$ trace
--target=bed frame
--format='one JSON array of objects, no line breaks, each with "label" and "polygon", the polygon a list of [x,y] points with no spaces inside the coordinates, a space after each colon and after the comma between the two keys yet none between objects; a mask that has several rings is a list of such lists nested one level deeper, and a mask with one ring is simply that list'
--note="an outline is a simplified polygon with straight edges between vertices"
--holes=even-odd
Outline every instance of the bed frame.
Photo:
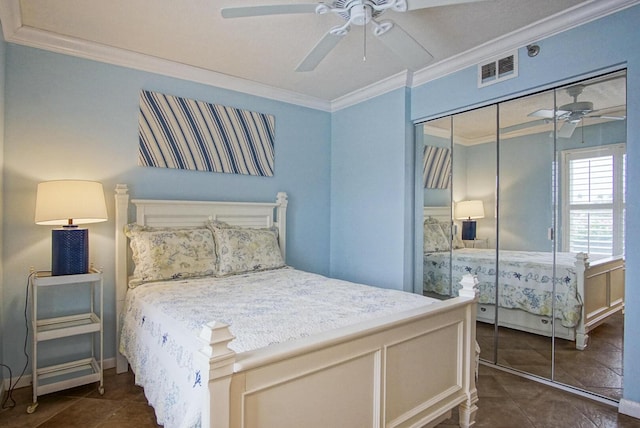
[{"label": "bed frame", "polygon": [[[541,335],[557,337],[576,342],[577,350],[583,350],[587,347],[589,338],[588,333],[616,313],[624,310],[625,263],[623,257],[615,257],[600,259],[594,262],[589,262],[587,253],[577,253],[575,263],[577,278],[577,290],[583,301],[582,315],[578,324],[573,328],[564,327],[559,323],[555,323],[555,334],[553,334],[553,324],[551,318],[529,313],[523,310],[498,307],[498,325]],[[477,320],[488,323],[494,324],[496,319],[496,309],[494,304],[478,304]],[[426,206],[423,211],[424,218],[432,217],[442,221],[451,220],[451,207],[430,207]]]},{"label": "bed frame", "polygon": [[[449,417],[452,409],[459,405],[460,427],[472,427],[477,409],[475,320],[477,292],[472,281],[460,291],[460,297],[321,334],[244,353],[236,353],[227,346],[234,338],[228,326],[213,320],[202,328],[201,339],[202,382],[209,386],[202,406],[202,428],[211,428],[364,426],[373,427],[411,427],[434,426]],[[135,222],[141,225],[158,226],[199,225],[212,218],[247,227],[278,226],[282,252],[285,256],[287,195],[279,192],[276,203],[210,202],[131,200],[136,207]],[[126,184],[116,187],[116,295],[118,320],[124,304],[129,268],[128,242],[122,230],[129,221],[129,198]],[[128,370],[126,358],[117,353],[117,373]]]}]

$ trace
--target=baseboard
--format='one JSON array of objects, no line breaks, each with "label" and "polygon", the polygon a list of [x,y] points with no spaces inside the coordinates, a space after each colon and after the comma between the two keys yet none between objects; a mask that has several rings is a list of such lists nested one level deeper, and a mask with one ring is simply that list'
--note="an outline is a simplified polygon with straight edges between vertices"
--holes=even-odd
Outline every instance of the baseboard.
[{"label": "baseboard", "polygon": [[[21,377],[15,387],[16,389],[19,388],[28,387],[32,384],[31,380],[32,378],[31,374],[25,375]],[[18,378],[14,378],[12,379],[6,379],[0,383],[0,397],[3,397],[3,393],[9,390],[10,384],[12,385]],[[103,359],[103,366],[104,370],[114,368],[116,365],[116,358]]]},{"label": "baseboard", "polygon": [[622,398],[619,403],[619,413],[620,413],[636,418],[640,419],[640,402],[633,401]]}]

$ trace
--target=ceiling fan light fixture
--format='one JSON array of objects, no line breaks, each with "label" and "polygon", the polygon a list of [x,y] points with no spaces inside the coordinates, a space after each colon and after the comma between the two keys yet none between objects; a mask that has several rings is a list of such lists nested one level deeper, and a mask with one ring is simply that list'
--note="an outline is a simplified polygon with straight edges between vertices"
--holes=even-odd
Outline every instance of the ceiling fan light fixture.
[{"label": "ceiling fan light fixture", "polygon": [[333,28],[329,31],[329,34],[336,36],[344,36],[350,31],[350,27],[349,23],[346,24],[342,26],[338,26]]},{"label": "ceiling fan light fixture", "polygon": [[384,34],[393,28],[393,22],[387,20],[387,21],[378,22],[374,20],[373,22],[375,26],[373,30],[374,35],[379,37],[380,36]]},{"label": "ceiling fan light fixture", "polygon": [[361,8],[357,6],[352,8],[350,12],[350,17],[349,22],[355,25],[363,26],[367,24],[371,21],[372,15],[372,10],[370,6],[363,4]]},{"label": "ceiling fan light fixture", "polygon": [[407,1],[405,0],[396,0],[391,7],[394,11],[399,12],[406,12],[408,9]]},{"label": "ceiling fan light fixture", "polygon": [[578,101],[561,106],[560,110],[571,112],[573,114],[578,113],[582,115],[585,115],[593,111],[593,103],[588,101]]}]

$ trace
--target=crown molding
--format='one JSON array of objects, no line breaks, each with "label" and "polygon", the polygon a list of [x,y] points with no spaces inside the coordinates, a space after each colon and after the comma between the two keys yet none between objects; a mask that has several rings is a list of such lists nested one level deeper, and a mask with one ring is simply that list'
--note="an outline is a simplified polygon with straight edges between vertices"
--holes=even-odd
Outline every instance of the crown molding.
[{"label": "crown molding", "polygon": [[4,39],[8,42],[68,55],[101,62],[204,84],[278,101],[329,112],[331,108],[331,103],[325,100],[216,72],[123,49],[113,47],[23,26],[21,22],[19,0],[1,0],[0,5],[0,16],[3,26]]},{"label": "crown molding", "polygon": [[331,101],[331,111],[334,112],[354,105],[367,100],[397,89],[411,86],[412,78],[412,74],[406,70],[359,89],[341,97],[335,99]]},{"label": "crown molding", "polygon": [[419,86],[468,67],[473,66],[489,58],[499,56],[510,52],[532,43],[560,33],[622,10],[640,3],[640,0],[610,0],[606,1],[592,0],[586,3],[580,4],[539,21],[485,43],[447,59],[438,62],[414,73],[413,87]]},{"label": "crown molding", "polygon": [[505,35],[413,73],[406,71],[391,76],[330,101],[224,74],[135,52],[64,36],[23,26],[21,20],[19,0],[1,0],[0,5],[0,16],[5,40],[9,42],[129,68],[190,81],[323,111],[332,112],[351,106],[402,87],[415,87],[477,64],[485,59],[509,52],[531,43],[551,36],[638,4],[640,0],[591,0]]}]

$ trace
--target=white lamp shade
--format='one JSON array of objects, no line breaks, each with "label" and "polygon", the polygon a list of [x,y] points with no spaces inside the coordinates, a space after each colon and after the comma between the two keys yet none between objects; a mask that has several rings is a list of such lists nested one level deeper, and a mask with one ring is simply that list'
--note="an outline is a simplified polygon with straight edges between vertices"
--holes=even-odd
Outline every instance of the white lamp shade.
[{"label": "white lamp shade", "polygon": [[35,216],[35,223],[42,225],[67,225],[71,219],[73,224],[81,224],[101,222],[107,220],[107,212],[102,183],[97,182],[70,180],[59,180],[39,183],[37,189]]},{"label": "white lamp shade", "polygon": [[484,212],[483,204],[481,200],[469,200],[467,201],[463,201],[456,203],[455,210],[455,218],[459,220],[466,219],[475,219],[484,218],[485,215]]}]

